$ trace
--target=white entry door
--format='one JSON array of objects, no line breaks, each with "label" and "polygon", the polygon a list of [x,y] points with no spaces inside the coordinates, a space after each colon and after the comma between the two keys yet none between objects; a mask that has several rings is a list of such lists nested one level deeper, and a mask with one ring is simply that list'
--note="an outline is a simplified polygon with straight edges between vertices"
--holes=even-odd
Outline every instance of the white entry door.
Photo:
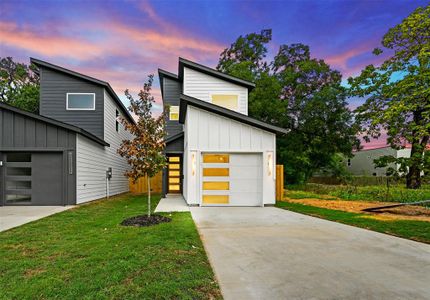
[{"label": "white entry door", "polygon": [[201,203],[205,206],[260,206],[262,202],[262,153],[248,153],[244,154],[234,153],[202,153],[202,160],[201,185]]}]

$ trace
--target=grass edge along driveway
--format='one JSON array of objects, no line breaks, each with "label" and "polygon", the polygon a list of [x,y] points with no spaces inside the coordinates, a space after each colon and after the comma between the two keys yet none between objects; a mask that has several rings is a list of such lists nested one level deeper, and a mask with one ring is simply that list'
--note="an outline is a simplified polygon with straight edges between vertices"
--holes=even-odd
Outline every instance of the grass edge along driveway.
[{"label": "grass edge along driveway", "polygon": [[348,212],[318,207],[285,201],[277,201],[276,207],[289,210],[296,212],[337,222],[358,227],[367,229],[400,237],[430,244],[430,222],[410,220],[379,220],[370,218],[365,214]]},{"label": "grass edge along driveway", "polygon": [[[0,299],[44,299],[48,298],[69,299],[168,299],[176,298],[185,299],[221,299],[221,294],[198,233],[190,213],[171,213],[172,222],[150,227],[125,227],[118,224],[125,218],[146,213],[146,197],[127,194],[88,204],[0,233]],[[157,204],[160,197],[154,196],[153,209]]]}]

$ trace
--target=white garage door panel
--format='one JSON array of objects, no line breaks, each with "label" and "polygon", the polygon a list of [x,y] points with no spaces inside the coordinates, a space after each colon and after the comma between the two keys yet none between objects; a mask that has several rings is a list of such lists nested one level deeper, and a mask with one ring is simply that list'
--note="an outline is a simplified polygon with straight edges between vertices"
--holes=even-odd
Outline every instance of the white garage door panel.
[{"label": "white garage door panel", "polygon": [[250,179],[232,180],[234,179],[230,180],[230,191],[237,192],[242,192],[246,193],[255,192],[261,192],[262,189],[261,184],[261,179],[254,179],[248,180]]},{"label": "white garage door panel", "polygon": [[259,206],[261,205],[261,201],[262,193],[244,193],[240,192],[236,193],[237,192],[231,192],[230,195],[230,201],[229,206]]},{"label": "white garage door panel", "polygon": [[219,202],[219,204],[213,203],[203,203],[203,205],[242,206],[261,206],[263,194],[262,191],[262,154],[260,153],[243,154],[235,153],[229,153],[229,163],[206,163],[202,164],[202,168],[229,168],[229,177],[213,176],[201,177],[202,182],[220,181],[229,182],[229,190],[202,190],[202,197],[205,195],[228,195],[228,203],[223,203]]},{"label": "white garage door panel", "polygon": [[238,178],[243,179],[257,179],[255,178],[261,179],[261,169],[256,166],[240,166],[236,165],[232,167],[230,167],[230,178],[234,179]]}]

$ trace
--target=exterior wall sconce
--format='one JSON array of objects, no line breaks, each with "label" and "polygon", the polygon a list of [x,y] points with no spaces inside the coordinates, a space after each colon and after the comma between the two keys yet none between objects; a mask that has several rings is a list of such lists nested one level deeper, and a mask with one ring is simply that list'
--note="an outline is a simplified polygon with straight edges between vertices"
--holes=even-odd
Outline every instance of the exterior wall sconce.
[{"label": "exterior wall sconce", "polygon": [[191,166],[192,176],[195,176],[196,170],[196,154],[197,153],[193,152],[191,154]]},{"label": "exterior wall sconce", "polygon": [[267,164],[268,176],[272,176],[273,174],[273,152],[268,152],[267,155]]}]

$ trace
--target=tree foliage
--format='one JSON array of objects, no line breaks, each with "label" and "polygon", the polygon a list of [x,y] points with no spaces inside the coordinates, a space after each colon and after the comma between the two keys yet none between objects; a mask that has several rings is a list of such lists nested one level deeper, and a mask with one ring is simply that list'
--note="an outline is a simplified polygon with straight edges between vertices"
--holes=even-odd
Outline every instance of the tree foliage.
[{"label": "tree foliage", "polygon": [[410,158],[399,158],[391,156],[386,156],[377,161],[377,166],[385,166],[391,163],[399,164],[401,173],[406,174],[406,183],[408,188],[419,188],[421,184],[421,173],[428,168],[428,160],[425,154],[426,147],[429,143],[430,131],[430,6],[423,8],[418,8],[399,24],[389,30],[382,39],[382,49],[375,49],[373,54],[378,55],[387,52],[390,56],[378,67],[371,65],[367,66],[358,77],[348,79],[351,95],[367,97],[365,103],[356,109],[356,120],[367,142],[372,138],[379,138],[382,132],[386,132],[388,137],[387,141],[393,148],[398,149],[404,148],[408,144],[412,146]]},{"label": "tree foliage", "polygon": [[124,93],[130,102],[129,111],[138,117],[136,123],[128,122],[125,118],[121,118],[121,122],[127,131],[131,133],[133,139],[127,140],[123,140],[118,151],[121,156],[125,157],[130,167],[124,174],[135,182],[142,177],[148,176],[148,215],[150,215],[150,179],[154,176],[166,166],[166,158],[163,152],[165,145],[164,139],[165,135],[164,127],[165,123],[166,112],[155,118],[152,115],[151,109],[155,101],[151,93],[153,79],[153,75],[149,75],[147,82],[145,82],[143,88],[138,95],[140,99],[135,99],[127,89]]},{"label": "tree foliage", "polygon": [[30,112],[38,113],[39,107],[39,77],[35,72],[35,66],[33,65],[27,66],[26,64],[14,62],[11,56],[4,58],[0,58],[0,101]]},{"label": "tree foliage", "polygon": [[353,147],[358,145],[351,111],[347,108],[346,91],[341,85],[341,74],[337,71],[333,70],[323,60],[311,58],[309,46],[301,44],[281,45],[272,62],[266,58],[268,45],[271,40],[271,30],[264,30],[259,33],[254,33],[240,37],[228,48],[222,51],[217,69],[235,76],[255,82],[256,87],[249,95],[249,115],[268,123],[291,130],[288,134],[277,138],[277,160],[284,165],[285,177],[289,182],[302,182],[307,180],[315,171],[329,166],[333,156],[339,153],[350,156]]}]

